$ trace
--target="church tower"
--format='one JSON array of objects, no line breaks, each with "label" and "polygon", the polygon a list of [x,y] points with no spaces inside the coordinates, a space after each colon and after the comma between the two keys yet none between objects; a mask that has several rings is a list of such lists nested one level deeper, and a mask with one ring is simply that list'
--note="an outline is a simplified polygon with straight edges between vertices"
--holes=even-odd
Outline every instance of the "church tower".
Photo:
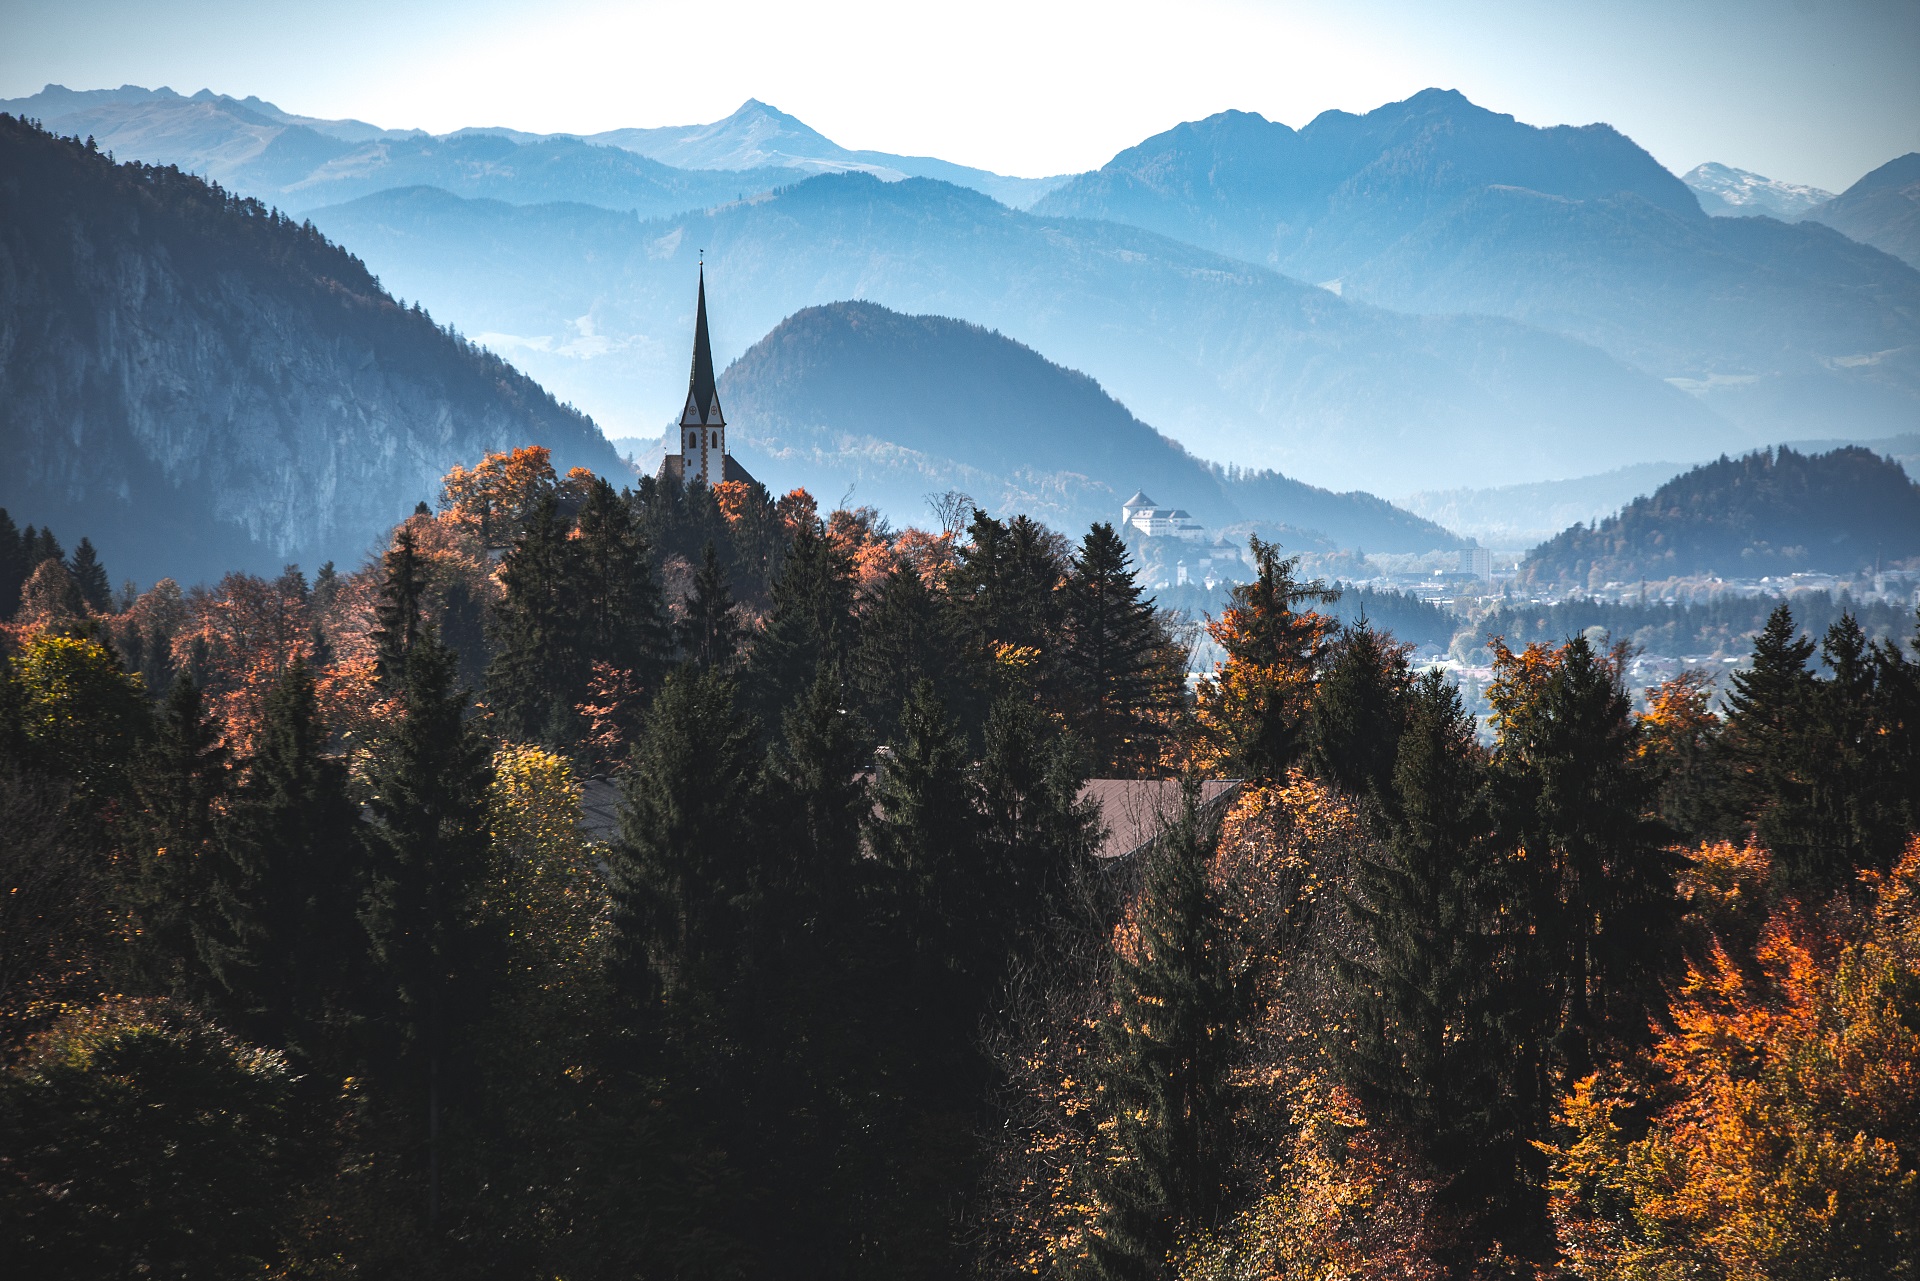
[{"label": "church tower", "polygon": [[704,286],[704,264],[701,265],[689,393],[679,422],[681,461],[679,477],[685,484],[697,479],[710,486],[726,478],[726,424],[717,393],[711,353]]}]

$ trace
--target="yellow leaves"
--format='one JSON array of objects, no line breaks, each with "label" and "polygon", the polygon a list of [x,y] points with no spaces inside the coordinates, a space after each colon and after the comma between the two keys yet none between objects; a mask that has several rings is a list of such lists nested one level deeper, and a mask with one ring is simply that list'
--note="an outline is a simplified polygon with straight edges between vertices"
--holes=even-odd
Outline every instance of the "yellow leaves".
[{"label": "yellow leaves", "polygon": [[[1916,841],[1891,874],[1865,878],[1874,903],[1851,936],[1833,936],[1788,908],[1768,919],[1751,965],[1738,961],[1721,945],[1693,966],[1650,1057],[1666,1078],[1660,1094],[1672,1099],[1652,1114],[1644,1137],[1625,1143],[1612,1117],[1633,1104],[1626,1086],[1583,1081],[1562,1103],[1560,1115],[1574,1142],[1555,1152],[1555,1217],[1576,1273],[1591,1277],[1649,1278],[1714,1266],[1730,1276],[1888,1276],[1897,1261],[1913,1257],[1920,1204],[1915,1145],[1920,1136],[1920,841]],[[1753,874],[1756,854],[1709,846],[1695,863],[1708,885],[1734,867],[1742,879]]]}]

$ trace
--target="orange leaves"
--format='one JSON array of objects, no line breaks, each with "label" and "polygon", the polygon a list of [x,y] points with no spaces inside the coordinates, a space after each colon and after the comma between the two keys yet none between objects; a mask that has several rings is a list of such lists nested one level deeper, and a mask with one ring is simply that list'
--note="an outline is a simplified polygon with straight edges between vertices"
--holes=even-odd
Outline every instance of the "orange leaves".
[{"label": "orange leaves", "polygon": [[[1555,1154],[1555,1216],[1576,1271],[1586,1276],[1653,1277],[1710,1267],[1737,1276],[1888,1276],[1920,1246],[1920,1098],[1920,845],[1918,839],[1891,874],[1866,878],[1873,902],[1865,914],[1834,929],[1785,908],[1766,922],[1752,966],[1740,965],[1722,945],[1693,967],[1650,1058],[1664,1076],[1663,1105],[1652,1113],[1644,1138],[1626,1142],[1614,1115],[1632,1106],[1632,1092],[1619,1083],[1589,1078],[1562,1102],[1562,1119],[1574,1140]],[[1710,861],[1734,862],[1725,846]]]},{"label": "orange leaves", "polygon": [[186,619],[172,639],[175,665],[194,674],[203,686],[208,706],[225,725],[227,745],[241,755],[249,751],[263,715],[265,697],[292,662],[312,659],[314,635],[304,581],[291,571],[274,581],[243,573],[230,573],[213,589],[195,586],[184,599]]},{"label": "orange leaves", "polygon": [[[457,464],[443,479],[440,509],[476,533],[488,550],[511,547],[528,512],[539,498],[559,485],[547,448],[530,445],[507,453],[488,453],[472,470]],[[568,481],[575,482],[575,475],[570,471]]]}]

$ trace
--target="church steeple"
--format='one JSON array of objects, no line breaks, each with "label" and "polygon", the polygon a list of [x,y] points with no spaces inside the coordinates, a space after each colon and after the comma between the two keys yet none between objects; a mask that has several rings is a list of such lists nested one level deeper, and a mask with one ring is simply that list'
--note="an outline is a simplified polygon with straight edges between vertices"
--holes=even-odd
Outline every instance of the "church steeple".
[{"label": "church steeple", "polygon": [[684,426],[724,426],[724,418],[718,402],[711,352],[704,287],[704,263],[700,271],[697,300],[696,321],[688,399],[681,421]]}]

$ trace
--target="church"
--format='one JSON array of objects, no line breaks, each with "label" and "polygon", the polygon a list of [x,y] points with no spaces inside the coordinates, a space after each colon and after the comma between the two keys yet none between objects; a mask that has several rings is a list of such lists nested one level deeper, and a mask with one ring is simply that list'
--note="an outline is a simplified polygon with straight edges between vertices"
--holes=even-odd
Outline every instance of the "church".
[{"label": "church", "polygon": [[678,453],[669,451],[663,458],[659,475],[687,484],[697,481],[711,487],[722,481],[753,482],[754,478],[726,451],[726,424],[717,393],[709,336],[702,263],[700,274],[689,393],[679,422]]}]

